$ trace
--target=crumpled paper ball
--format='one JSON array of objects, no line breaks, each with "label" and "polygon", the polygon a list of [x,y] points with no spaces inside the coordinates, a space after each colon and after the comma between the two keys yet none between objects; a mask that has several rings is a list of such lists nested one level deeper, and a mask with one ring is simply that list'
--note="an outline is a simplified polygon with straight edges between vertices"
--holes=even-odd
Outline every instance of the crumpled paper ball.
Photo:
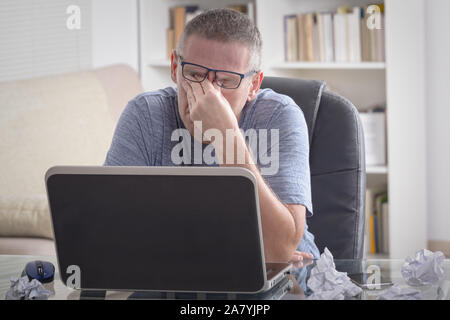
[{"label": "crumpled paper ball", "polygon": [[376,299],[379,300],[421,300],[421,295],[420,291],[411,288],[403,287],[397,284],[396,284],[391,287],[390,288],[380,292]]},{"label": "crumpled paper ball", "polygon": [[11,286],[6,294],[5,299],[8,300],[47,300],[51,293],[51,291],[47,290],[38,280],[34,279],[30,281],[27,276],[19,278],[15,277],[11,277]]},{"label": "crumpled paper ball", "polygon": [[345,272],[338,272],[335,267],[334,259],[330,251],[326,247],[323,253],[317,261],[315,266],[312,270],[308,280],[307,285],[314,293],[307,298],[310,300],[341,300],[352,297],[362,292],[362,289],[354,284]]},{"label": "crumpled paper ball", "polygon": [[410,257],[406,258],[401,270],[402,276],[407,284],[413,286],[426,285],[438,283],[443,278],[444,272],[441,266],[441,264],[445,258],[444,254],[441,251],[433,252],[426,249],[422,249],[417,252],[414,257]]}]

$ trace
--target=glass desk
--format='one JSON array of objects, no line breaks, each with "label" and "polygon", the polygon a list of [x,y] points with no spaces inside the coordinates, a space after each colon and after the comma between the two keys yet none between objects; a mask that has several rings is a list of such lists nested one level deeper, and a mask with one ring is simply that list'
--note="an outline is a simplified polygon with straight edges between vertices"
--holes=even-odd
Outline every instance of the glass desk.
[{"label": "glass desk", "polygon": [[[66,287],[60,279],[56,259],[56,257],[29,256],[13,255],[0,255],[0,299],[4,300],[6,292],[10,289],[10,278],[20,276],[26,264],[31,261],[38,260],[43,260],[52,262],[56,268],[55,280],[53,282],[43,285],[53,293],[48,299],[65,300],[79,300],[80,298],[115,299],[149,298],[164,299],[220,299],[225,300],[242,299],[242,296],[232,294],[212,295],[208,294],[182,293],[168,293],[117,291],[107,291],[106,294],[96,296],[95,294],[85,295],[80,290],[76,290]],[[366,273],[372,273],[374,269],[380,272],[382,278],[388,278],[395,284],[406,285],[401,275],[401,270],[404,260],[384,259],[369,259],[365,260],[335,260],[336,269],[349,274]],[[315,266],[315,261],[305,261],[303,267],[301,263],[295,266],[292,274],[288,276],[292,281],[292,286],[282,298],[284,300],[305,300],[311,292],[306,285],[311,269]],[[423,299],[432,300],[450,300],[450,259],[446,259],[442,264],[444,271],[444,277],[439,284],[426,286],[411,287],[420,291]],[[381,291],[390,287],[381,286],[381,288],[363,289],[362,293],[352,299],[374,300]],[[246,299],[253,299],[249,295]],[[271,297],[265,297],[267,300]]]}]

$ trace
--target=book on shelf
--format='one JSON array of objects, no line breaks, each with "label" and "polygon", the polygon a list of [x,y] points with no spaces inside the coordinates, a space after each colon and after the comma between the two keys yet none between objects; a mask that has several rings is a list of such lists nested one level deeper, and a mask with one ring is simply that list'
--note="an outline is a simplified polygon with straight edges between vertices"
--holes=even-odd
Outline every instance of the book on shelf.
[{"label": "book on shelf", "polygon": [[[307,12],[296,14],[298,31],[295,39],[292,39],[295,35],[288,26],[293,23],[292,21],[294,14],[284,16],[285,61],[329,62],[357,63],[364,61],[380,62],[385,60],[384,31],[384,7],[376,4],[378,12],[374,13],[372,4],[372,9],[368,10],[371,6],[361,7],[354,7],[346,6],[340,7],[334,12],[317,12],[313,13]],[[377,21],[376,28],[369,28],[373,19]],[[298,46],[297,57],[292,46]]]},{"label": "book on shelf", "polygon": [[336,13],[334,16],[334,22],[333,26],[334,30],[334,42],[335,62],[347,62],[348,50],[348,42],[347,23],[346,14],[340,13]]},{"label": "book on shelf", "polygon": [[316,30],[318,35],[316,35],[318,44],[317,46],[318,50],[318,61],[323,62],[334,62],[333,27],[332,13],[316,13],[317,22],[317,26]]},{"label": "book on shelf", "polygon": [[383,223],[382,224],[382,230],[383,238],[382,249],[383,253],[389,253],[389,205],[387,201],[387,197],[386,196],[386,201],[382,203],[381,208],[381,218]]},{"label": "book on shelf", "polygon": [[347,21],[347,28],[349,49],[348,52],[347,60],[351,62],[361,62],[361,49],[362,51],[361,43],[361,8],[357,7],[353,7],[352,11],[346,15]]},{"label": "book on shelf", "polygon": [[300,61],[315,61],[315,53],[314,34],[315,28],[314,15],[311,13],[307,13],[305,14],[301,14],[297,16],[298,22],[297,20],[298,32],[297,31],[298,38],[298,57]]},{"label": "book on shelf", "polygon": [[[169,25],[166,31],[167,47],[167,58],[170,59],[171,54],[174,49],[176,49],[177,44],[186,24],[191,20],[204,11],[197,5],[190,5],[186,6],[176,6],[169,8]],[[249,4],[243,5],[228,5],[227,8],[235,10],[243,13],[248,14],[252,21],[255,21],[254,14],[254,7],[252,2],[247,3]]]},{"label": "book on shelf", "polygon": [[365,110],[360,110],[359,115],[364,135],[366,166],[382,166],[386,165],[386,127],[386,122],[385,107],[378,107]]},{"label": "book on shelf", "polygon": [[384,23],[384,6],[380,4],[376,6],[377,10],[370,10],[371,6],[366,6],[362,12],[362,22],[363,22],[361,26],[363,31],[362,34],[362,41],[365,42],[365,46],[363,46],[363,61],[373,61],[380,62],[385,61],[385,46]]},{"label": "book on shelf", "polygon": [[372,254],[380,253],[389,254],[389,207],[387,193],[387,188],[383,186],[372,188],[368,188],[366,191],[365,225],[365,251]]},{"label": "book on shelf", "polygon": [[[186,15],[188,11],[188,7],[184,6],[177,6],[169,8],[169,26],[166,31],[167,37],[166,36],[167,42],[167,58],[169,58],[173,50],[176,49],[176,46],[184,28],[186,21]],[[195,11],[199,7],[195,6],[189,6],[189,12]]]},{"label": "book on shelf", "polygon": [[285,32],[284,35],[285,59],[285,60],[289,62],[298,60],[298,40],[297,15],[288,15],[284,17],[284,24],[283,22]]}]

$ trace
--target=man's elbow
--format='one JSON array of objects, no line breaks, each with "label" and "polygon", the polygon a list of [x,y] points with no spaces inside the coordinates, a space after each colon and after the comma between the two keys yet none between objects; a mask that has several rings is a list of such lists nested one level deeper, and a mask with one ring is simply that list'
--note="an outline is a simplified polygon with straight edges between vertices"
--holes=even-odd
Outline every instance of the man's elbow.
[{"label": "man's elbow", "polygon": [[267,257],[272,262],[286,262],[291,260],[294,254],[298,247],[303,236],[305,225],[305,207],[301,205],[285,205],[292,217],[291,223],[289,227],[284,231],[283,235],[279,235],[278,239],[272,239],[269,251]]},{"label": "man's elbow", "polygon": [[296,234],[294,238],[292,239],[286,239],[280,243],[279,244],[276,249],[272,251],[268,258],[270,258],[269,262],[287,262],[291,260],[294,255],[295,251],[296,251],[301,240],[302,236],[303,233],[299,234]]},{"label": "man's elbow", "polygon": [[293,256],[299,245],[303,235],[303,230],[300,231],[302,232],[297,233],[292,241],[285,245],[285,257],[287,257],[287,261],[291,260]]}]

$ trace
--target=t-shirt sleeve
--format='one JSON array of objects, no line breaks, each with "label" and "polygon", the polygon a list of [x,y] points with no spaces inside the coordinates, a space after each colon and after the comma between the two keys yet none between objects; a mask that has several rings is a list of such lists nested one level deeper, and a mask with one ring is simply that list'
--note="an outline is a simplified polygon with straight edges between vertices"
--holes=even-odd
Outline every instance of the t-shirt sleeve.
[{"label": "t-shirt sleeve", "polygon": [[137,108],[135,100],[131,100],[128,104],[121,115],[117,124],[110,148],[107,154],[104,166],[148,166],[149,162],[147,148],[143,137],[142,126],[137,115]]},{"label": "t-shirt sleeve", "polygon": [[[294,103],[289,103],[278,107],[268,125],[268,134],[269,138],[267,144],[269,146],[267,155],[271,160],[270,165],[262,166],[261,173],[273,191],[284,204],[300,204],[306,207],[308,217],[312,216],[313,210],[311,196],[311,183],[309,161],[309,141],[307,125],[302,110]],[[275,144],[278,139],[279,143]]]}]

